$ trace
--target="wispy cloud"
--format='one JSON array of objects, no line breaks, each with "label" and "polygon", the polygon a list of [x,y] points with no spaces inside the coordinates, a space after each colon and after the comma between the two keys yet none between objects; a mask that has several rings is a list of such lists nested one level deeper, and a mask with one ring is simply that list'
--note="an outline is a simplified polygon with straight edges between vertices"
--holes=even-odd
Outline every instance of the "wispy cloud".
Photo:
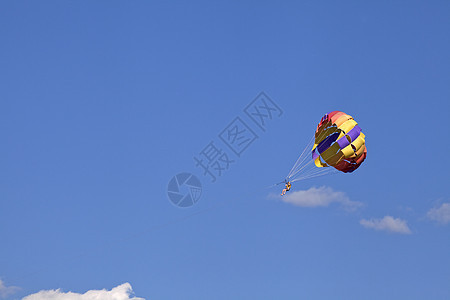
[{"label": "wispy cloud", "polygon": [[125,283],[110,290],[90,290],[83,294],[76,293],[72,292],[61,292],[59,289],[55,290],[43,290],[34,294],[28,295],[21,300],[144,300],[144,298],[132,297],[133,293],[131,285],[129,283]]},{"label": "wispy cloud", "polygon": [[399,218],[394,218],[391,216],[386,216],[381,219],[370,219],[368,220],[364,219],[360,220],[360,224],[365,227],[381,231],[385,231],[393,233],[406,234],[411,234],[411,231],[408,226],[406,221]]},{"label": "wispy cloud", "polygon": [[442,224],[446,224],[450,222],[450,203],[444,203],[439,207],[431,208],[427,213],[427,217],[432,220]]},{"label": "wispy cloud", "polygon": [[281,197],[281,201],[288,203],[298,206],[305,207],[326,207],[334,203],[336,203],[348,210],[354,210],[362,206],[362,202],[351,201],[345,193],[338,191],[336,191],[329,187],[322,186],[318,188],[312,186],[309,190],[292,191],[288,192],[285,196]]},{"label": "wispy cloud", "polygon": [[13,294],[19,290],[19,288],[14,286],[6,286],[2,280],[0,280],[0,299],[3,299],[7,297],[12,294]]}]

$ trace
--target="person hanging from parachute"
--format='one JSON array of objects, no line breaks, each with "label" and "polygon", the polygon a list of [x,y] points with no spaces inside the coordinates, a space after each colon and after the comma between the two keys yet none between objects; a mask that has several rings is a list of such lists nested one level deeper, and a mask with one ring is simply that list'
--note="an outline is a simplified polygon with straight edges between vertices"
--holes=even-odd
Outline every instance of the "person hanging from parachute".
[{"label": "person hanging from parachute", "polygon": [[285,188],[282,190],[281,195],[282,196],[286,194],[286,192],[288,192],[291,188],[291,183],[289,181],[285,181]]},{"label": "person hanging from parachute", "polygon": [[[356,170],[363,162],[367,156],[367,149],[365,143],[365,137],[357,123],[351,116],[339,111],[333,111],[324,115],[318,125],[314,136],[304,150],[294,165],[283,183],[285,183],[285,187],[282,191],[281,196],[285,195],[291,188],[291,183],[306,179],[341,172],[346,173],[350,173]],[[311,159],[308,159],[308,154],[310,150]]]}]

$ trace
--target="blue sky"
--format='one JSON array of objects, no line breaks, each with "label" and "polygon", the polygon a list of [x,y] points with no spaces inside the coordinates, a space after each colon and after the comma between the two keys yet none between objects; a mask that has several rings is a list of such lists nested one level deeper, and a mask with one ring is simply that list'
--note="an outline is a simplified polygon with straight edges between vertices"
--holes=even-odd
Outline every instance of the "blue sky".
[{"label": "blue sky", "polygon": [[[450,112],[450,3],[446,1],[383,1],[375,3],[356,1],[290,1],[176,2],[159,1],[2,1],[0,8],[0,136],[0,298],[18,299],[43,290],[59,289],[63,292],[111,289],[129,282],[137,297],[157,299],[450,299],[450,217],[448,116]],[[353,174],[338,174],[297,182],[284,201],[274,196],[280,189],[266,187],[283,179],[310,138],[323,114],[338,109],[355,117],[365,134],[369,157]],[[259,137],[238,157],[228,154],[236,161],[212,184],[192,159],[212,141],[219,143],[218,134],[238,115]],[[202,198],[192,207],[181,209],[169,203],[166,186],[175,173],[191,172],[202,181]],[[244,109],[263,90],[284,112],[269,122],[265,133],[245,116]],[[357,204],[355,209],[348,209],[348,201]],[[323,205],[304,203],[319,199]]]}]

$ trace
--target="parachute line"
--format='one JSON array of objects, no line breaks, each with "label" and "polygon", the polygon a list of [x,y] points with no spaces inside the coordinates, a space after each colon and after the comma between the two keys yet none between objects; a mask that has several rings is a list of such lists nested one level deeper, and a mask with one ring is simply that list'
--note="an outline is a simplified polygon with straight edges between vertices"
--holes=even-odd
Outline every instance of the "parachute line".
[{"label": "parachute line", "polygon": [[333,168],[322,167],[318,168],[314,163],[314,161],[311,156],[312,147],[314,143],[315,136],[313,136],[300,155],[286,178],[289,182],[295,182],[311,178],[337,173],[340,172]]},{"label": "parachute line", "polygon": [[301,154],[298,158],[288,175],[287,178],[288,179],[295,176],[299,171],[298,169],[302,167],[302,165],[305,161],[310,153],[307,149],[311,149],[314,141],[314,135],[306,146]]}]

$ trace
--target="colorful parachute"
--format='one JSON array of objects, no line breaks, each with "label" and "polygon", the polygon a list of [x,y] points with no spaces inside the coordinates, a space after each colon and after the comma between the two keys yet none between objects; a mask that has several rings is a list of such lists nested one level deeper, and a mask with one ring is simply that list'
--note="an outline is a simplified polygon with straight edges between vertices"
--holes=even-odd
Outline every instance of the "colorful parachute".
[{"label": "colorful parachute", "polygon": [[357,123],[351,116],[339,111],[334,111],[323,116],[317,127],[314,137],[311,140],[295,163],[284,182],[293,182],[309,178],[326,175],[333,173],[340,172],[350,173],[357,169],[365,159],[367,155],[367,151],[365,143],[365,137]]},{"label": "colorful parachute", "polygon": [[315,135],[315,142],[312,151],[312,157],[317,167],[326,167],[331,166],[340,171],[347,173],[352,172],[358,168],[365,159],[367,154],[367,150],[365,144],[365,137],[357,123],[351,116],[339,111],[334,111],[325,115],[321,120],[317,127]]}]

